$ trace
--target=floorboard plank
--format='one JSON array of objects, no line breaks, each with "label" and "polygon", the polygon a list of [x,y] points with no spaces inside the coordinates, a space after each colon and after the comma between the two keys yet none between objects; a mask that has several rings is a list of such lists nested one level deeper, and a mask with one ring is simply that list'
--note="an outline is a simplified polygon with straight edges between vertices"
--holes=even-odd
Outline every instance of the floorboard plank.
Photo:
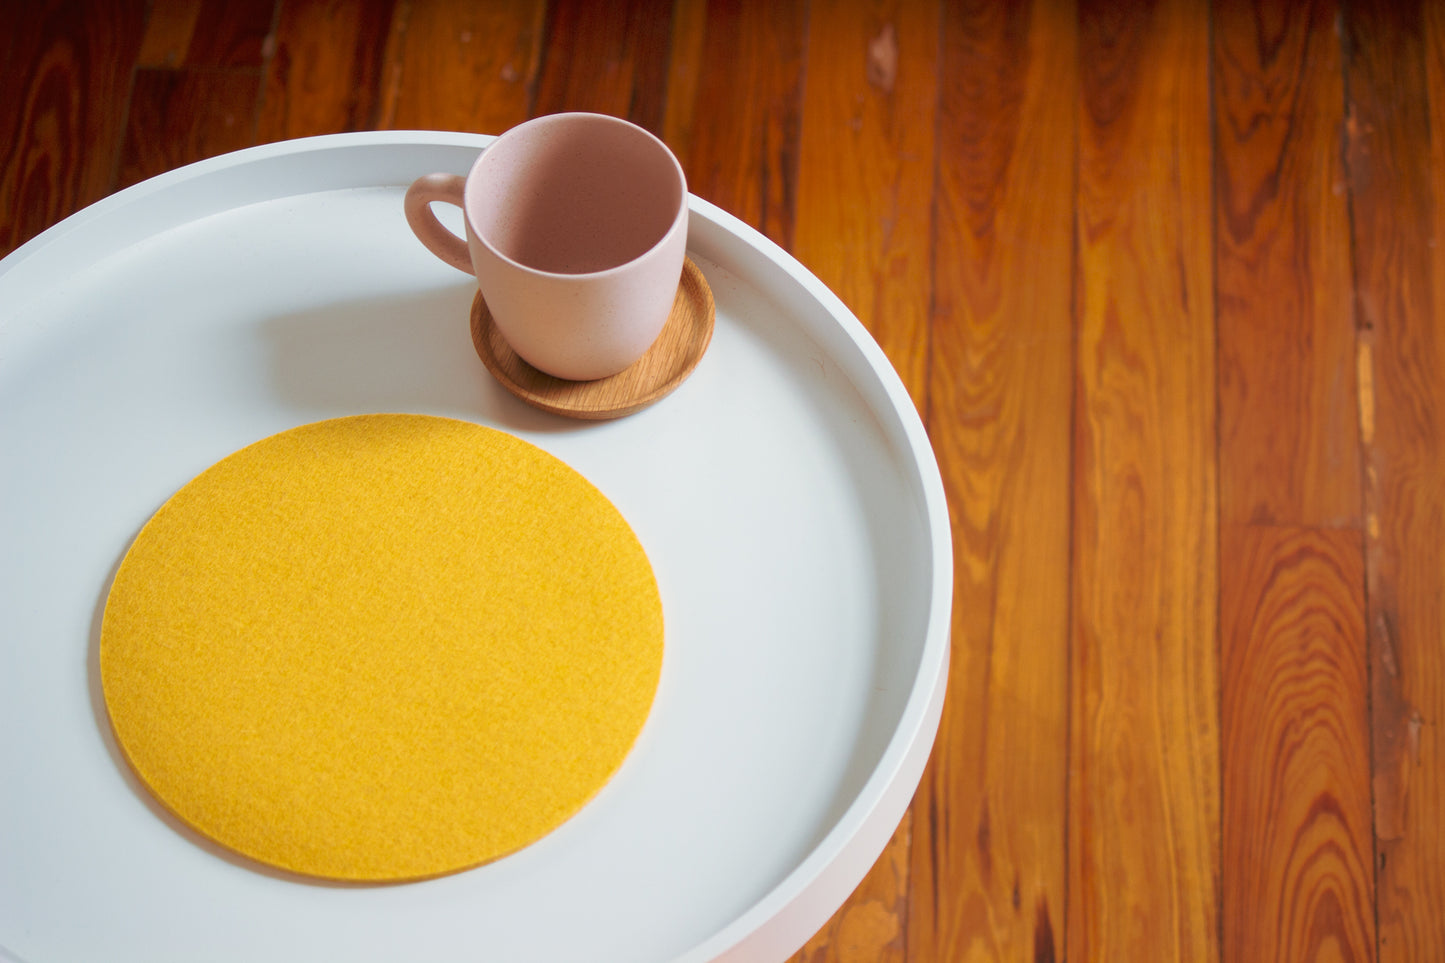
[{"label": "floorboard plank", "polygon": [[795,210],[804,44],[806,39],[807,0],[709,0],[699,39],[686,36],[677,54],[696,58],[700,75],[693,89],[693,104],[667,107],[664,132],[685,167],[690,190],[753,226],[785,248],[791,248]]},{"label": "floorboard plank", "polygon": [[143,68],[173,68],[181,66],[189,49],[204,0],[156,0],[150,4],[140,51],[135,66]]},{"label": "floorboard plank", "polygon": [[497,134],[528,119],[535,85],[540,68],[547,0],[499,0],[481,5],[470,0],[398,0],[387,49],[382,98],[376,125],[383,128],[453,130]]},{"label": "floorboard plank", "polygon": [[544,114],[562,111],[591,111],[624,117],[659,135],[662,131],[671,19],[671,4],[666,0],[631,0],[602,6],[588,0],[555,0],[549,5],[546,50],[532,113]]},{"label": "floorboard plank", "polygon": [[1165,0],[1151,7],[1085,0],[1080,17],[1079,321],[1075,426],[1069,840],[1067,957],[1076,960],[1214,960],[1219,956],[1219,797],[1216,399],[1209,108],[1209,13],[1203,3]]},{"label": "floorboard plank", "polygon": [[708,0],[674,0],[670,25],[669,50],[661,135],[686,168],[690,150],[698,89],[702,76]]},{"label": "floorboard plank", "polygon": [[160,11],[167,21],[156,27],[178,49],[184,39],[186,46],[178,68],[137,68],[117,175],[117,186],[126,186],[188,163],[250,146],[256,142],[262,71],[269,52],[269,37],[279,0],[202,0],[192,17],[185,3],[164,3]]},{"label": "floorboard plank", "polygon": [[1445,959],[1445,793],[1445,648],[1445,459],[1445,333],[1441,329],[1445,257],[1436,241],[1445,209],[1445,130],[1430,123],[1445,92],[1439,64],[1430,64],[1427,52],[1441,49],[1439,15],[1423,15],[1428,5],[1365,1],[1346,5],[1349,187],[1354,234],[1362,441],[1365,451],[1367,577],[1379,941],[1381,961]]},{"label": "floorboard plank", "polygon": [[1339,134],[1343,120],[1342,63],[1333,2],[1291,4],[1239,2],[1216,5],[1213,34],[1219,366],[1222,674],[1223,814],[1223,946],[1225,959],[1315,959],[1330,951],[1361,962],[1375,959],[1373,840],[1370,795],[1363,548],[1348,209]]},{"label": "floorboard plank", "polygon": [[187,67],[239,68],[259,68],[268,54],[268,40],[280,0],[202,0],[181,65]]},{"label": "floorboard plank", "polygon": [[257,138],[258,142],[374,128],[379,118],[386,44],[395,12],[396,0],[283,2],[275,36],[275,53],[266,68]]},{"label": "floorboard plank", "polygon": [[1073,7],[1049,0],[1026,5],[946,4],[941,47],[931,369],[927,419],[950,501],[955,563],[950,689],[934,754],[915,801],[908,937],[909,958],[924,960],[984,959],[1053,961],[1064,957],[1067,777],[1070,493],[1073,342],[1073,226],[1077,109],[1072,93],[1077,69],[1077,22]]},{"label": "floorboard plank", "polygon": [[189,163],[253,145],[260,83],[260,71],[254,68],[208,70],[184,69],[147,69],[137,71],[116,185],[122,188]]},{"label": "floorboard plank", "polygon": [[1348,212],[1340,137],[1343,115],[1342,65],[1336,26],[1337,5],[1329,0],[1284,4],[1269,0],[1233,0],[1216,5],[1214,20],[1217,263],[1220,390],[1220,458],[1229,467],[1220,478],[1220,517],[1230,522],[1358,528],[1361,506]]},{"label": "floorboard plank", "polygon": [[[926,408],[932,260],[931,223],[939,17],[939,7],[900,0],[812,0],[808,25],[794,253],[860,317],[887,353],[921,412]],[[850,898],[798,954],[797,963],[851,960],[903,961],[906,951],[912,818],[910,810],[873,868]]]},{"label": "floorboard plank", "polygon": [[1255,525],[1225,525],[1221,542],[1223,683],[1224,833],[1223,839],[1224,959],[1235,960],[1375,960],[1374,884],[1367,729],[1363,559],[1358,531]]},{"label": "floorboard plank", "polygon": [[794,254],[852,309],[879,342],[904,381],[920,411],[926,408],[931,282],[932,222],[940,8],[901,0],[814,0],[811,7],[804,90]]},{"label": "floorboard plank", "polygon": [[5,254],[62,218],[110,193],[122,140],[132,74],[144,27],[144,4],[139,0],[76,0],[72,2],[16,5],[4,15],[5,25],[0,34],[0,148],[0,255]]}]

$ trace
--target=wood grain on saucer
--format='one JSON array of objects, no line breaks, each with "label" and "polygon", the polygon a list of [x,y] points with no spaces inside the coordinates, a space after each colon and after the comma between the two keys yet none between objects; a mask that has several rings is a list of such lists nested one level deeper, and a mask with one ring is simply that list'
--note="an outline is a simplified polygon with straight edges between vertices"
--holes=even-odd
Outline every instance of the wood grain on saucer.
[{"label": "wood grain on saucer", "polygon": [[629,415],[665,397],[687,378],[708,348],[714,328],[715,306],[711,290],[699,267],[689,258],[685,264],[672,312],[656,342],[637,362],[618,374],[593,381],[568,381],[543,373],[519,357],[496,328],[486,304],[479,291],[471,310],[471,333],[477,353],[491,374],[516,397],[544,411],[585,420],[603,420]]}]

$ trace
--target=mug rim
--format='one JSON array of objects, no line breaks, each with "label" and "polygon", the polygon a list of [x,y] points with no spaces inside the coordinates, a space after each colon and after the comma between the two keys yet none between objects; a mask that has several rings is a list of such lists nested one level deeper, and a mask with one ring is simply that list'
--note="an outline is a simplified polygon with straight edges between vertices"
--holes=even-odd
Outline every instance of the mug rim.
[{"label": "mug rim", "polygon": [[[491,255],[510,267],[537,277],[552,280],[591,280],[619,273],[655,256],[659,250],[666,248],[678,232],[686,229],[690,196],[685,173],[679,160],[669,146],[652,132],[626,119],[603,113],[580,111],[564,111],[540,115],[509,128],[486,145],[467,173],[463,188],[462,211],[468,237],[483,246]],[[668,229],[646,250],[632,258],[607,268],[588,272],[556,272],[537,268],[514,259],[500,250],[474,226],[470,204],[470,196],[473,185],[493,147],[504,138],[519,130],[583,118],[625,128],[642,135],[660,149],[670,162],[680,188],[680,202]]]}]

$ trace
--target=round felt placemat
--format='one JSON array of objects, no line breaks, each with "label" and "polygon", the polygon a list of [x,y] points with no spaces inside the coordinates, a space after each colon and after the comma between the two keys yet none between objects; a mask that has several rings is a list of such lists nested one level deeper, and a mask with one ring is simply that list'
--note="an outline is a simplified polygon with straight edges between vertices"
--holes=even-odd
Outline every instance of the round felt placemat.
[{"label": "round felt placemat", "polygon": [[316,423],[274,435],[223,459],[177,492],[142,529],[117,571],[104,611],[99,668],[106,704],[121,749],[143,782],[164,805],[203,835],[258,861],[317,878],[376,881],[426,878],[476,866],[534,842],[577,812],[617,770],[645,723],[661,672],[662,609],[651,566],[629,525],[598,489],[560,460],[513,436],[467,422],[417,415],[364,415]]}]

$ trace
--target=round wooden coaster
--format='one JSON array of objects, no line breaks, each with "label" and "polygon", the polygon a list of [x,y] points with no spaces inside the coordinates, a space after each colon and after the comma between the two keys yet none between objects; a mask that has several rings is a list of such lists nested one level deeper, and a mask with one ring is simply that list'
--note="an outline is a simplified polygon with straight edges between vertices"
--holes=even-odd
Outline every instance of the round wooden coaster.
[{"label": "round wooden coaster", "polygon": [[715,307],[712,291],[701,271],[692,260],[687,258],[670,317],[655,343],[637,362],[616,375],[592,381],[566,381],[541,372],[519,357],[498,331],[479,291],[471,311],[471,332],[476,351],[491,374],[516,397],[540,409],[565,416],[587,420],[602,420],[629,415],[665,397],[687,378],[706,351],[714,329]]}]

